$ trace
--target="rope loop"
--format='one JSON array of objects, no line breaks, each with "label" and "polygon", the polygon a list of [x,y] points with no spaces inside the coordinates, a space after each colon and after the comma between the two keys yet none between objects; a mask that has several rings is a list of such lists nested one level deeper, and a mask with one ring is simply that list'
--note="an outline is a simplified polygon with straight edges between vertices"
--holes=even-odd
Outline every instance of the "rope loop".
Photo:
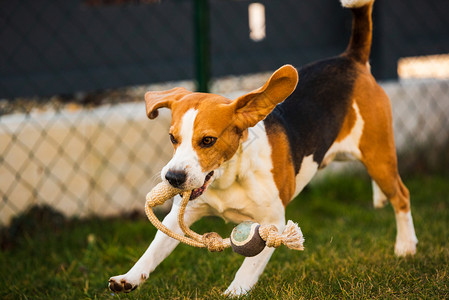
[{"label": "rope loop", "polygon": [[153,190],[149,192],[146,196],[146,204],[150,207],[154,207],[160,205],[164,203],[169,199],[173,198],[175,195],[179,194],[182,190],[172,187],[164,182],[161,182],[153,188]]}]

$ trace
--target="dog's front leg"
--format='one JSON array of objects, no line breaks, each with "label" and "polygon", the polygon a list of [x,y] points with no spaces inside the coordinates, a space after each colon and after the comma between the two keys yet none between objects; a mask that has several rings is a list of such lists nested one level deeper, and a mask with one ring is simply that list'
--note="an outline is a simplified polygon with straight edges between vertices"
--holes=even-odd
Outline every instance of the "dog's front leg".
[{"label": "dog's front leg", "polygon": [[[150,273],[171,253],[178,244],[179,241],[169,237],[160,231],[157,231],[155,238],[142,256],[129,271],[125,274],[112,277],[109,280],[109,288],[115,292],[129,292],[135,289],[148,278]],[[170,212],[164,219],[162,223],[168,228],[177,233],[182,234],[182,232],[178,224],[179,199],[176,195],[174,203]],[[188,227],[206,213],[205,208],[189,203],[184,216],[185,223]]]},{"label": "dog's front leg", "polygon": [[[275,249],[273,248],[265,247],[263,251],[257,255],[253,257],[247,257],[237,272],[232,282],[229,286],[224,293],[224,295],[233,296],[239,296],[243,295],[247,293],[254,287],[272,255]],[[264,224],[271,224],[276,225],[280,232],[284,230],[285,224],[285,218],[281,218],[283,219],[275,223],[271,222],[263,223]]]},{"label": "dog's front leg", "polygon": [[243,295],[250,291],[257,282],[259,277],[262,273],[275,249],[273,248],[265,247],[265,249],[259,254],[253,257],[247,257],[237,272],[234,279],[230,285],[224,293],[224,295],[233,296],[238,296]]}]

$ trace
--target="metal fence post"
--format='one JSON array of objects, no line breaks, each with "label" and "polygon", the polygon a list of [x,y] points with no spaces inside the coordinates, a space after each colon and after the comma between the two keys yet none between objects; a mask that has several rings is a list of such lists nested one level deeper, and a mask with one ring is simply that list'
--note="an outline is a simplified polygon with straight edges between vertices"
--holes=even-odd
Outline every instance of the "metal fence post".
[{"label": "metal fence post", "polygon": [[197,83],[197,90],[200,92],[208,92],[208,87],[210,76],[210,37],[209,14],[209,0],[194,0],[194,24],[195,46],[195,68]]}]

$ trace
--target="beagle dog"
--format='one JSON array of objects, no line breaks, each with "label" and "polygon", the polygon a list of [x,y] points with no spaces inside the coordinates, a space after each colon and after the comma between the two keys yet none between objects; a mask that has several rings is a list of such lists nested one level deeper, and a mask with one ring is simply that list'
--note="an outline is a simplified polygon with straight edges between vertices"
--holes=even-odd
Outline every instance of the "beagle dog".
[{"label": "beagle dog", "polygon": [[[298,71],[290,65],[286,65],[275,71],[265,84],[260,88],[233,100],[217,95],[205,93],[196,93],[180,88],[159,92],[147,92],[145,96],[147,116],[151,119],[157,118],[159,108],[171,108],[172,120],[169,135],[175,150],[173,157],[162,170],[161,177],[175,187],[193,191],[185,215],[185,224],[190,225],[203,216],[214,215],[235,223],[250,220],[263,224],[275,224],[281,231],[285,225],[285,209],[288,203],[298,195],[319,169],[324,167],[333,160],[356,159],[363,163],[372,179],[374,207],[383,207],[389,200],[394,209],[397,225],[396,256],[415,255],[417,242],[410,208],[409,193],[398,174],[397,161],[393,136],[391,107],[388,97],[370,73],[369,58],[372,36],[372,12],[373,0],[341,0],[343,6],[351,9],[353,14],[352,33],[348,47],[341,55],[306,65]],[[126,274],[109,278],[109,288],[115,292],[129,292],[148,279],[150,273],[173,251],[179,242],[158,231],[155,238],[141,258]],[[245,294],[255,285],[275,249],[266,247],[259,255],[246,258],[225,293],[232,296]],[[180,198],[175,197],[171,212],[163,219],[163,224],[177,233],[182,233],[177,222]]]}]

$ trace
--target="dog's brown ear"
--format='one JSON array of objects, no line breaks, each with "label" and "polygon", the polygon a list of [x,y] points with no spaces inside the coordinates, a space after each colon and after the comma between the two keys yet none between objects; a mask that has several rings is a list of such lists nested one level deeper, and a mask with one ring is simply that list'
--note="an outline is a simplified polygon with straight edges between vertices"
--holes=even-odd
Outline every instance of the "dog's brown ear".
[{"label": "dog's brown ear", "polygon": [[172,103],[181,99],[185,96],[192,93],[192,92],[180,87],[179,87],[166,91],[147,92],[145,95],[146,110],[147,116],[151,119],[155,119],[158,115],[158,109],[163,107],[167,108],[171,108]]},{"label": "dog's brown ear", "polygon": [[237,126],[242,129],[254,126],[260,121],[264,119],[275,107],[278,104],[283,101],[295,90],[298,80],[298,74],[296,69],[290,65],[285,65],[276,71],[275,71],[265,84],[260,88],[242,96],[233,101],[232,105],[235,107],[235,112],[238,118],[237,121]]}]

